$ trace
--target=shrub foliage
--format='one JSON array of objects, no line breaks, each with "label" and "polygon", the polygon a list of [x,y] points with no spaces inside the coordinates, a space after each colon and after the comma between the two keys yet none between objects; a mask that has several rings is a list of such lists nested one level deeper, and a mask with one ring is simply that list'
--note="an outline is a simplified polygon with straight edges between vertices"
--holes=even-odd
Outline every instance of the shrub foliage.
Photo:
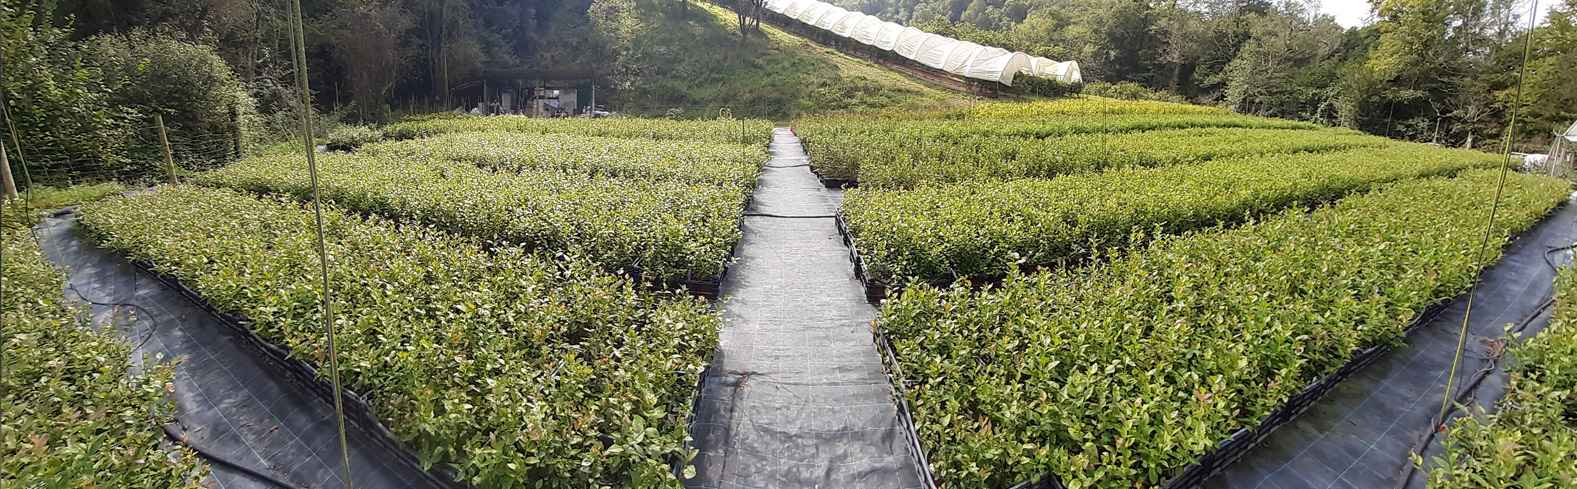
[{"label": "shrub foliage", "polygon": [[742,188],[753,188],[759,167],[767,157],[762,148],[737,144],[676,140],[659,140],[600,137],[571,134],[528,134],[504,131],[448,133],[421,139],[388,142],[366,146],[360,150],[363,155],[461,161],[496,170],[525,173],[542,172],[567,172],[636,179],[719,184]]},{"label": "shrub foliage", "polygon": [[110,332],[91,330],[64,301],[62,276],[44,260],[43,254],[24,225],[32,218],[8,214],[32,212],[15,204],[6,204],[3,231],[0,241],[0,312],[5,326],[0,329],[0,346],[5,350],[0,376],[0,467],[0,487],[122,487],[199,488],[208,470],[192,451],[183,447],[163,448],[165,437],[160,427],[173,419],[173,407],[166,395],[174,365],[158,364],[136,375],[129,372],[131,348]]},{"label": "shrub foliage", "polygon": [[597,136],[742,143],[762,147],[771,140],[772,122],[763,120],[743,119],[669,120],[630,118],[584,118],[550,119],[519,116],[450,116],[446,117],[429,117],[392,123],[384,131],[392,139],[407,139],[454,132],[503,131],[534,133],[561,133]]},{"label": "shrub foliage", "polygon": [[1080,261],[1104,248],[1133,246],[1156,236],[1264,215],[1291,206],[1317,204],[1393,181],[1453,173],[1468,168],[1494,166],[1500,160],[1484,153],[1398,144],[1376,149],[1227,159],[1200,164],[1147,169],[1121,169],[1098,173],[1005,182],[978,182],[901,191],[858,188],[849,191],[842,210],[873,278],[895,284],[913,276],[940,286],[960,278],[995,280],[1017,269],[1032,269]]},{"label": "shrub foliage", "polygon": [[1476,413],[1459,419],[1445,435],[1442,454],[1429,467],[1429,486],[1446,489],[1467,488],[1511,488],[1524,489],[1577,486],[1577,403],[1577,271],[1567,268],[1558,277],[1555,311],[1551,324],[1537,336],[1511,349],[1512,361],[1509,387],[1495,414]]},{"label": "shrub foliage", "polygon": [[[343,208],[428,224],[449,231],[540,250],[569,251],[588,257],[607,271],[638,272],[641,278],[662,281],[715,278],[720,275],[740,232],[737,225],[748,189],[710,184],[687,184],[662,180],[591,177],[579,172],[546,171],[517,173],[486,170],[469,163],[415,156],[381,156],[329,154],[318,157],[321,197]],[[197,177],[201,184],[309,198],[312,185],[300,157],[282,155],[255,157]]]},{"label": "shrub foliage", "polygon": [[[450,464],[462,481],[480,487],[679,487],[669,464],[689,461],[684,421],[698,377],[716,345],[719,320],[700,300],[639,292],[627,279],[600,272],[584,259],[523,252],[516,248],[485,249],[477,240],[418,226],[353,216],[329,206],[324,216],[340,365],[347,387],[364,395],[383,422],[427,464]],[[117,197],[82,207],[82,222],[103,245],[154,265],[158,271],[180,279],[221,310],[247,317],[252,330],[310,363],[323,366],[326,356],[318,305],[320,286],[312,214],[293,201],[256,197],[228,190],[169,185],[131,197]]]},{"label": "shrub foliage", "polygon": [[[913,286],[886,302],[878,322],[892,338],[902,369],[916,385],[907,391],[934,471],[950,487],[1003,487],[1053,473],[1071,487],[1125,488],[1160,484],[1239,429],[1252,426],[1312,381],[1334,372],[1359,349],[1400,340],[1405,327],[1427,306],[1465,291],[1479,271],[1474,252],[1489,202],[1461,196],[1493,194],[1499,172],[1477,170],[1453,179],[1435,178],[1404,182],[1310,212],[1291,209],[1250,226],[1185,233],[1085,269],[1011,275],[1001,286],[977,293],[961,283],[949,289]],[[1492,235],[1497,245],[1530,226],[1568,196],[1569,184],[1551,178],[1513,175]]]}]

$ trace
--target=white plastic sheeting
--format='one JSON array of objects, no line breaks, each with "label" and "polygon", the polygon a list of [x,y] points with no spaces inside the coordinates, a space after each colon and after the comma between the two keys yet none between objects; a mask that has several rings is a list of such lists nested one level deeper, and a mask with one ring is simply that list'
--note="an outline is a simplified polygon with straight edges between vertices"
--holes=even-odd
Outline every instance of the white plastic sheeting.
[{"label": "white plastic sheeting", "polygon": [[862,13],[849,11],[818,0],[767,0],[767,9],[842,37],[889,51],[927,66],[964,77],[994,81],[1011,86],[1016,75],[1023,74],[1075,83],[1083,81],[1077,63],[1073,61],[1060,62],[950,38],[889,22]]}]

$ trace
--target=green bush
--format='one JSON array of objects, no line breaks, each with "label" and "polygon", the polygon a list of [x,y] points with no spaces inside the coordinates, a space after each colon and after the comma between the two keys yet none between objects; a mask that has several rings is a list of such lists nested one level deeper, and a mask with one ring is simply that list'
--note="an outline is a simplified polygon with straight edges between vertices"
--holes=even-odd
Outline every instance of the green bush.
[{"label": "green bush", "polygon": [[[1112,113],[1096,112],[1104,109],[1095,103],[1061,110],[1046,108],[1037,115],[1023,114],[1010,109],[982,108],[980,118],[915,120],[877,119],[861,116],[818,117],[796,121],[795,131],[802,138],[814,169],[821,175],[828,178],[860,180],[860,165],[869,162],[879,164],[890,160],[892,156],[917,147],[932,147],[961,157],[1003,146],[1006,138],[1042,138],[1101,133],[1109,134],[1172,129],[1208,128],[1315,129],[1320,127],[1309,123],[1218,113],[1177,112],[1169,107],[1143,111]],[[1074,111],[1091,111],[1088,115]]]},{"label": "green bush", "polygon": [[0,53],[5,61],[4,91],[8,112],[23,145],[20,157],[8,136],[5,140],[19,185],[29,176],[35,185],[55,185],[141,174],[151,170],[151,163],[131,159],[127,153],[134,140],[133,128],[134,112],[129,108],[116,104],[102,69],[90,60],[84,60],[77,43],[71,40],[67,31],[34,18],[35,11],[8,2],[0,6]]},{"label": "green bush", "polygon": [[0,461],[0,487],[95,487],[200,488],[208,469],[191,450],[181,447],[164,448],[163,424],[173,420],[173,407],[165,394],[174,371],[172,364],[159,364],[138,375],[129,373],[131,348],[109,332],[92,331],[64,301],[62,276],[45,261],[42,252],[25,228],[8,224],[31,219],[10,214],[32,212],[16,203],[5,204],[0,249],[0,312],[5,326],[0,329],[4,368],[0,368]]},{"label": "green bush", "polygon": [[1270,157],[1299,153],[1326,152],[1360,148],[1377,148],[1390,143],[1387,139],[1344,130],[1318,130],[1197,128],[1120,133],[1096,133],[1046,138],[1024,138],[989,136],[966,136],[943,141],[916,141],[911,144],[869,149],[884,156],[860,161],[859,185],[869,188],[902,188],[967,181],[1043,178],[1115,168],[1158,167],[1244,156]]},{"label": "green bush", "polygon": [[384,137],[382,131],[376,127],[364,125],[344,124],[329,132],[325,144],[327,149],[333,151],[353,151],[365,145],[382,141]]},{"label": "green bush", "polygon": [[722,119],[696,120],[673,120],[634,118],[566,118],[554,119],[519,116],[455,116],[401,121],[387,126],[385,133],[390,139],[408,139],[455,132],[502,131],[544,134],[570,134],[593,136],[741,143],[756,146],[765,146],[771,139],[772,122],[761,120]]},{"label": "green bush", "polygon": [[1512,361],[1509,387],[1505,396],[1498,403],[1498,412],[1491,414],[1477,412],[1459,419],[1444,436],[1442,453],[1429,468],[1429,486],[1442,489],[1473,488],[1491,489],[1506,488],[1528,489],[1552,487],[1577,487],[1577,414],[1577,271],[1569,268],[1562,271],[1557,280],[1555,313],[1549,326],[1537,336],[1510,350]]},{"label": "green bush", "polygon": [[1178,94],[1162,90],[1151,89],[1140,84],[1132,82],[1120,82],[1116,83],[1100,82],[1093,82],[1082,85],[1081,94],[1127,100],[1150,100],[1180,103],[1186,103],[1188,99]]},{"label": "green bush", "polygon": [[241,130],[256,118],[252,99],[226,63],[211,47],[176,40],[167,36],[135,31],[124,35],[114,34],[101,35],[86,42],[86,56],[102,69],[111,92],[113,106],[135,110],[135,125],[141,129],[135,136],[138,143],[129,148],[129,157],[141,161],[161,161],[163,156],[153,115],[162,114],[175,159],[187,168],[208,168],[236,159],[247,142]]},{"label": "green bush", "polygon": [[[600,487],[679,487],[669,464],[687,462],[695,453],[684,448],[685,420],[698,379],[717,343],[718,318],[702,300],[639,292],[628,279],[604,273],[580,258],[526,253],[516,248],[488,249],[475,239],[376,218],[358,218],[329,206],[323,214],[339,359],[345,386],[364,395],[384,424],[426,464],[450,464],[461,481],[477,487],[595,488]],[[296,203],[225,190],[166,185],[132,197],[117,197],[81,207],[82,223],[103,246],[153,264],[158,271],[180,279],[220,310],[245,316],[260,337],[290,348],[296,356],[319,367],[326,362],[313,214]]]},{"label": "green bush", "polygon": [[994,280],[1018,270],[1078,263],[1108,247],[1132,247],[1157,236],[1213,225],[1219,222],[1234,223],[1289,207],[1317,204],[1394,181],[1454,173],[1464,169],[1497,166],[1501,161],[1492,155],[1462,150],[1447,150],[1413,144],[1396,143],[1382,148],[1224,159],[1199,164],[1152,168],[1131,168],[1045,179],[968,183],[903,190],[855,188],[847,192],[842,211],[872,277],[895,285],[912,276],[940,286],[961,278]]},{"label": "green bush", "polygon": [[[1295,208],[1242,228],[1206,230],[1167,238],[1086,269],[1011,275],[1003,285],[977,293],[962,283],[944,291],[920,284],[885,302],[878,321],[892,339],[902,371],[915,386],[907,391],[932,469],[948,488],[1003,487],[1053,474],[1070,487],[1123,488],[1157,486],[1240,429],[1253,426],[1312,381],[1332,373],[1363,348],[1400,341],[1404,328],[1426,307],[1466,291],[1480,268],[1474,252],[1490,202],[1461,196],[1494,194],[1500,172],[1475,170],[1453,179],[1435,178],[1403,182],[1311,212]],[[1512,175],[1492,235],[1494,250],[1568,198],[1570,184],[1552,178]]]},{"label": "green bush", "polygon": [[[648,179],[589,177],[583,172],[535,171],[518,173],[487,170],[466,162],[416,156],[385,156],[357,154],[322,154],[318,158],[321,197],[344,208],[428,224],[448,231],[541,250],[572,251],[588,257],[610,272],[639,272],[642,279],[661,282],[719,277],[734,243],[740,239],[738,223],[749,188]],[[307,198],[312,191],[304,160],[297,155],[255,157],[197,177],[198,182],[207,185]]]},{"label": "green bush", "polygon": [[435,159],[467,162],[486,168],[510,172],[568,172],[602,176],[695,183],[710,183],[747,189],[754,187],[759,168],[768,157],[761,147],[735,144],[676,140],[627,139],[566,134],[536,134],[502,131],[448,133],[421,139],[388,142],[368,145],[358,150],[362,155],[394,158]]}]

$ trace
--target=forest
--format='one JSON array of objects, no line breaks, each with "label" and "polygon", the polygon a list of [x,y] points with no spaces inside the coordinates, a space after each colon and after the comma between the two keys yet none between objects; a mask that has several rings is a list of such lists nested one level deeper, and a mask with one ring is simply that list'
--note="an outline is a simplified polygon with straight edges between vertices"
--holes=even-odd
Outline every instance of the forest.
[{"label": "forest", "polygon": [[[1241,113],[1303,120],[1406,140],[1493,150],[1500,148],[1528,36],[1527,4],[1513,0],[1387,0],[1373,4],[1373,23],[1345,30],[1307,0],[841,0],[841,5],[946,35],[1082,64],[1089,94],[1219,105]],[[627,113],[697,116],[734,103],[744,115],[784,119],[798,114],[878,107],[916,98],[914,92],[810,58],[786,56],[750,30],[722,25],[700,9],[730,7],[749,26],[760,0],[720,0],[716,6],[696,0],[303,0],[302,6],[315,108],[330,121],[387,122],[402,114],[462,109],[454,89],[489,69],[567,70],[590,73],[610,104]],[[144,173],[158,156],[153,126],[167,123],[177,158],[198,169],[290,134],[301,107],[293,93],[287,3],[279,0],[8,0],[0,10],[0,45],[10,124],[28,139],[41,180],[86,167],[107,177]],[[1515,149],[1537,151],[1577,115],[1577,0],[1559,0],[1533,30]]]},{"label": "forest", "polygon": [[[1318,0],[838,0],[842,6],[960,38],[1057,59],[1074,59],[1082,64],[1086,78],[1112,83],[1133,82],[1125,91],[1175,100],[1226,106],[1243,113],[1307,120],[1403,139],[1480,148],[1497,148],[1515,96],[1516,73],[1522,63],[1529,4],[1513,0],[1372,0],[1373,22],[1360,28],[1344,29],[1330,16],[1319,14]],[[1577,1],[1549,0],[1557,3],[1533,30],[1518,141],[1533,149],[1577,116]]]}]

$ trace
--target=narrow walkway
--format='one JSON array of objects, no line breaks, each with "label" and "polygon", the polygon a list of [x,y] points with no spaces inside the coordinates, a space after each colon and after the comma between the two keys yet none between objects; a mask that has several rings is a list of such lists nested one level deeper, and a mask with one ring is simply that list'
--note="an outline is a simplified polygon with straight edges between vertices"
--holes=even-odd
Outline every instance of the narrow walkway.
[{"label": "narrow walkway", "polygon": [[[35,231],[50,262],[68,274],[66,298],[89,302],[95,325],[113,328],[135,346],[132,363],[140,367],[144,361],[179,361],[174,378],[177,432],[184,432],[190,444],[300,488],[342,489],[339,448],[332,404],[292,381],[288,372],[245,345],[245,339],[182,295],[117,255],[99,248],[81,236],[77,222],[70,216],[46,219]],[[357,488],[426,488],[422,474],[369,441],[365,432],[350,430],[352,477]],[[212,487],[223,489],[272,488],[276,486],[221,464],[212,464]]]},{"label": "narrow walkway", "polygon": [[[1397,487],[1409,461],[1409,452],[1429,432],[1432,418],[1437,415],[1466,305],[1465,295],[1454,300],[1443,311],[1409,337],[1406,343],[1339,384],[1303,414],[1278,429],[1248,454],[1204,485],[1211,488],[1280,489],[1364,489]],[[1486,366],[1486,340],[1502,338],[1505,327],[1536,316],[1528,326],[1528,334],[1543,328],[1549,314],[1537,314],[1539,307],[1553,292],[1554,269],[1546,262],[1545,251],[1572,244],[1577,237],[1577,204],[1568,204],[1508,245],[1501,260],[1482,273],[1469,327],[1468,348],[1458,377],[1465,378]],[[1551,254],[1550,261],[1560,264],[1570,255]],[[1486,381],[1487,387],[1503,382],[1504,374]]]},{"label": "narrow walkway", "polygon": [[701,453],[695,462],[699,475],[686,483],[691,489],[766,489],[823,488],[902,489],[921,487],[914,459],[898,419],[895,402],[869,329],[877,311],[865,301],[834,219],[837,194],[824,188],[805,164],[809,161],[796,137],[786,128],[777,128],[771,147],[772,158],[763,170],[742,226],[743,236],[722,287],[724,322],[719,348],[697,404],[693,437]]}]

